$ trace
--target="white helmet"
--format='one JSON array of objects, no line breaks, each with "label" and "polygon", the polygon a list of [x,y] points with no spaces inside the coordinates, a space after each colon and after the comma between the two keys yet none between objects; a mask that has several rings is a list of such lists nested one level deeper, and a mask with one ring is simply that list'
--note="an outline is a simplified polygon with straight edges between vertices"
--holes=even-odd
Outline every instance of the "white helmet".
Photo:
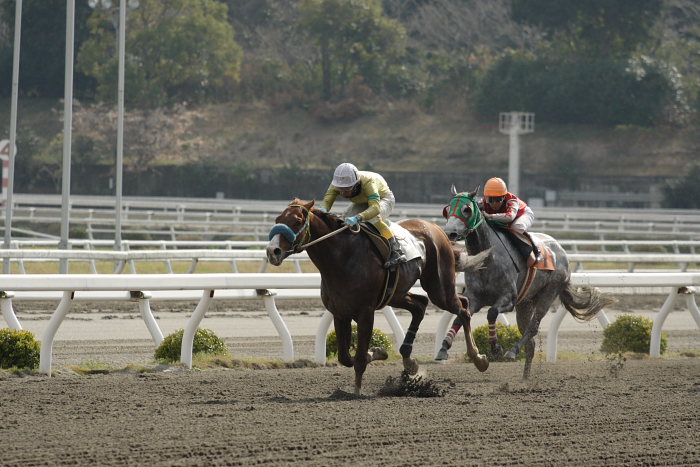
[{"label": "white helmet", "polygon": [[341,163],[335,170],[333,177],[332,184],[337,188],[349,188],[355,185],[359,180],[357,168],[353,164],[349,163]]}]

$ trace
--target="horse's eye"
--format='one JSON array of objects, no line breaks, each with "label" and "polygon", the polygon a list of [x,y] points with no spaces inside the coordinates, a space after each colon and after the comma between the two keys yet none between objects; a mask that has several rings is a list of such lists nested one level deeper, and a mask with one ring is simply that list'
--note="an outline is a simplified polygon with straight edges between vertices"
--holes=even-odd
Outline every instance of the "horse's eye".
[{"label": "horse's eye", "polygon": [[461,212],[464,217],[468,217],[471,216],[471,207],[467,205],[466,205],[461,208]]},{"label": "horse's eye", "polygon": [[447,219],[449,214],[449,205],[448,205],[444,207],[442,213],[443,217]]}]

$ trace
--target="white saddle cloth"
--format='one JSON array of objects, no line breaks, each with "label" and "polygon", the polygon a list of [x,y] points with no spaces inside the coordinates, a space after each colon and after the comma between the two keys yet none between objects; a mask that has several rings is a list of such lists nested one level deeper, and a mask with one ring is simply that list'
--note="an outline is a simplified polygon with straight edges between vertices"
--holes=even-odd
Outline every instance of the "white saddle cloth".
[{"label": "white saddle cloth", "polygon": [[426,256],[425,247],[422,241],[420,241],[407,230],[397,223],[396,222],[389,223],[389,227],[394,234],[403,250],[408,262],[409,261],[419,256],[422,260],[425,264]]}]

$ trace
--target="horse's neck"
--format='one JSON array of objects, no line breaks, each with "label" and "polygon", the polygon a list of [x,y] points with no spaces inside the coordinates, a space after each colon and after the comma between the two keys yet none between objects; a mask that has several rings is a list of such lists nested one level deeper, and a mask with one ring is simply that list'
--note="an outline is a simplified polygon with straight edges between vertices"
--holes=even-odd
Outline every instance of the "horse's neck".
[{"label": "horse's neck", "polygon": [[492,230],[490,226],[486,225],[486,223],[483,223],[469,234],[466,239],[466,245],[468,254],[475,255],[492,247],[496,239],[494,238],[496,234]]},{"label": "horse's neck", "polygon": [[[353,252],[352,242],[348,241],[344,232],[339,234],[333,235],[309,247],[307,250],[309,257],[322,274],[327,270],[338,269],[338,265],[350,258]],[[333,232],[322,220],[318,219],[311,224],[311,236],[310,241],[316,240],[324,236]]]},{"label": "horse's neck", "polygon": [[523,279],[526,271],[525,261],[517,250],[512,244],[508,236],[500,237],[497,229],[483,222],[467,239],[467,250],[469,255],[474,255],[491,248],[489,256],[493,262],[495,268],[503,271],[518,270],[518,274],[512,278],[519,282]]}]

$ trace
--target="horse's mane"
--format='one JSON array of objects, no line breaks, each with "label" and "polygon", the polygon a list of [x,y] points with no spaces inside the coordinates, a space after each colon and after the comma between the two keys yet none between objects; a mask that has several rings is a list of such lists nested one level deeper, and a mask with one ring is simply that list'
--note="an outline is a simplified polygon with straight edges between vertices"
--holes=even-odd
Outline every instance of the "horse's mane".
[{"label": "horse's mane", "polygon": [[336,230],[344,225],[344,218],[332,213],[323,211],[313,208],[312,210],[313,214],[323,221],[331,230]]},{"label": "horse's mane", "polygon": [[[344,218],[329,212],[325,212],[316,208],[317,207],[312,207],[311,211],[314,215],[320,219],[332,230],[336,230],[344,225]],[[290,203],[290,205],[305,205],[309,204],[309,202],[298,198],[294,198]]]}]

